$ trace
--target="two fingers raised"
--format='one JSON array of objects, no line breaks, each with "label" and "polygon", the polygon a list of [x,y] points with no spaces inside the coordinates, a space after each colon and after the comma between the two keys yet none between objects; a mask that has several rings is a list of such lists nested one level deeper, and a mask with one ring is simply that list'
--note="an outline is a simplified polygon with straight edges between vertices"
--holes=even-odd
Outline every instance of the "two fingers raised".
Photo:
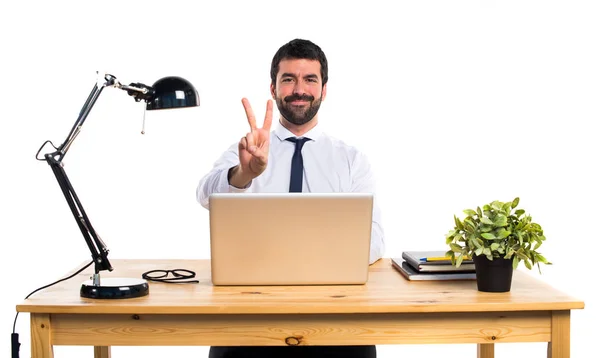
[{"label": "two fingers raised", "polygon": [[[253,132],[258,128],[256,124],[256,118],[253,111],[251,106],[247,98],[243,98],[242,101],[251,131]],[[269,132],[271,127],[273,114],[273,105],[272,100],[268,100],[267,102],[265,116],[263,123],[262,129],[263,129]]]}]

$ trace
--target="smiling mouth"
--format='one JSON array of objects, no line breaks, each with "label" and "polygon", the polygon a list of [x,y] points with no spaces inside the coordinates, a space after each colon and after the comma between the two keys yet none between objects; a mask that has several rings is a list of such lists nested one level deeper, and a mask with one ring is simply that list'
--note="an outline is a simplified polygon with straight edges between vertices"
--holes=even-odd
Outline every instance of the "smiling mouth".
[{"label": "smiling mouth", "polygon": [[302,100],[295,100],[289,103],[292,105],[298,106],[302,106],[309,103],[308,101]]}]

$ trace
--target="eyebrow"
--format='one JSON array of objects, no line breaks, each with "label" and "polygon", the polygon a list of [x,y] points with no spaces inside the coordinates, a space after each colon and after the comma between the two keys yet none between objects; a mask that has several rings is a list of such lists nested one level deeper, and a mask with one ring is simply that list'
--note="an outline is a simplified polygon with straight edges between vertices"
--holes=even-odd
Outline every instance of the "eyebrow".
[{"label": "eyebrow", "polygon": [[[295,74],[289,73],[283,73],[281,76],[281,78],[292,77],[292,78],[296,78],[297,77]],[[309,74],[303,77],[306,79],[314,78],[317,79],[320,77],[318,75],[314,74]]]}]

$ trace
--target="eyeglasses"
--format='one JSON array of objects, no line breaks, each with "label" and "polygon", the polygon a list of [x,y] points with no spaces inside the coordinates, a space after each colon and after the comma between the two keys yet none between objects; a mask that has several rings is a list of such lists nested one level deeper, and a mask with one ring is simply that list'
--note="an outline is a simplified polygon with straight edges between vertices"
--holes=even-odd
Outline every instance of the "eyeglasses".
[{"label": "eyeglasses", "polygon": [[[142,274],[142,278],[143,278],[149,281],[168,283],[199,283],[199,280],[189,280],[196,277],[195,272],[190,270],[185,269],[181,269],[165,270],[158,269],[148,271]],[[173,277],[169,277],[170,274]]]}]

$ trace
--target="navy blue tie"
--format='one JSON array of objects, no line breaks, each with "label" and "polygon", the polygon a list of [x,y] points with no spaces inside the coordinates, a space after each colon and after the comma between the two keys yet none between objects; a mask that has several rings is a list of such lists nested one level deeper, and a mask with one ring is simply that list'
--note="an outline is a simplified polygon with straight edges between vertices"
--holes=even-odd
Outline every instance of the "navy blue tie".
[{"label": "navy blue tie", "polygon": [[295,143],[295,150],[292,158],[291,167],[291,172],[290,181],[289,192],[302,192],[303,170],[303,160],[301,152],[303,146],[305,142],[309,140],[309,138],[300,138],[290,137],[285,140]]}]

